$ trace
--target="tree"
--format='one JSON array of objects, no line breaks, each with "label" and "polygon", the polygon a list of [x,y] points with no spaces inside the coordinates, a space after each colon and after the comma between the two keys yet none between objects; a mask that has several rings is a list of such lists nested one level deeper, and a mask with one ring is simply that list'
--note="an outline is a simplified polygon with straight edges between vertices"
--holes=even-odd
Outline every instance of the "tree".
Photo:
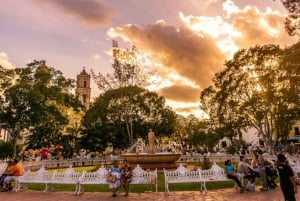
[{"label": "tree", "polygon": [[0,159],[2,160],[4,159],[14,157],[12,156],[13,150],[13,148],[12,143],[8,142],[3,142],[5,141],[0,140]]},{"label": "tree", "polygon": [[130,49],[123,49],[118,47],[117,41],[113,41],[112,53],[113,59],[113,65],[112,63],[113,70],[113,74],[104,75],[101,73],[96,74],[93,70],[92,75],[99,89],[105,92],[106,91],[122,87],[131,86],[137,85],[135,86],[143,87],[147,85],[147,77],[145,73],[140,66],[139,59],[139,54],[135,46]]},{"label": "tree", "polygon": [[[121,92],[124,97],[133,93],[135,93],[130,91],[130,89],[134,89],[135,86],[140,87],[146,86],[147,84],[146,74],[142,70],[140,67],[138,53],[136,47],[134,46],[130,49],[122,49],[118,47],[117,41],[113,41],[112,53],[113,57],[113,65],[112,63],[113,70],[113,74],[107,74],[106,76],[100,73],[97,76],[92,70],[92,75],[99,89],[105,92],[110,90],[114,90],[120,88],[126,89]],[[132,130],[133,122],[133,118],[135,118],[130,115],[130,111],[132,111],[132,105],[127,101],[125,101],[123,106],[121,109],[124,114],[124,122],[126,126],[126,129],[128,137],[131,142],[133,141],[133,128]]]},{"label": "tree", "polygon": [[[220,130],[226,136],[233,137],[239,134],[242,128],[253,127],[257,129],[258,135],[265,143],[270,153],[275,145],[273,139],[277,140],[282,136],[288,136],[287,131],[282,126],[291,125],[292,119],[295,119],[297,115],[291,115],[291,106],[299,113],[299,107],[295,108],[295,100],[299,100],[299,93],[294,89],[298,87],[291,88],[292,81],[287,78],[292,75],[286,63],[282,62],[287,60],[288,56],[283,54],[288,52],[288,49],[284,50],[275,45],[266,45],[264,46],[257,46],[247,49],[242,49],[235,54],[232,60],[226,61],[225,65],[226,69],[215,75],[214,82],[214,87],[209,87],[202,92],[200,97],[201,107],[209,116],[211,120],[211,127],[215,130]],[[295,68],[292,68],[294,73],[293,77],[299,77],[299,72],[295,73]],[[300,62],[294,60],[293,65]],[[283,121],[286,125],[279,124]]]},{"label": "tree", "polygon": [[66,108],[70,107],[75,108],[79,108],[79,101],[69,92],[74,86],[75,81],[64,77],[60,71],[46,65],[46,62],[42,60],[30,63],[24,68],[19,68],[13,69],[14,73],[7,73],[5,79],[14,81],[13,85],[2,87],[3,95],[1,100],[0,113],[2,128],[3,128],[9,131],[14,150],[14,157],[16,154],[16,147],[17,139],[21,138],[21,133],[23,132],[29,133],[28,144],[30,148],[40,148],[43,146],[47,146],[60,141],[59,137],[63,128],[68,122],[65,112]]},{"label": "tree", "polygon": [[[130,86],[126,87],[122,87],[114,90],[110,90],[99,96],[86,113],[83,119],[83,127],[85,128],[82,132],[83,136],[82,143],[86,144],[93,139],[97,141],[101,147],[101,151],[109,142],[118,148],[126,148],[135,138],[140,137],[145,138],[148,132],[148,129],[152,128],[158,138],[163,135],[168,135],[169,136],[174,132],[174,128],[176,115],[171,109],[165,106],[165,100],[155,93],[136,86]],[[92,150],[96,150],[95,143],[89,147],[93,146]],[[132,133],[133,135],[128,135],[128,133]]]},{"label": "tree", "polygon": [[300,4],[299,0],[281,0],[282,3],[287,10],[289,14],[287,18],[286,16],[285,23],[285,28],[288,34],[292,36],[295,35],[296,35],[300,36]]}]

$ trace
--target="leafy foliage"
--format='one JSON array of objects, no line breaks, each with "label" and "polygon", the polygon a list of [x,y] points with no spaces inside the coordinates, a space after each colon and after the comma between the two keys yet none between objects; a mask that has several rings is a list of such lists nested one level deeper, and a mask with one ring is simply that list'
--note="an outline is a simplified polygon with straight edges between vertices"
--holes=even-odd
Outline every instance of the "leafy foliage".
[{"label": "leafy foliage", "polygon": [[281,0],[284,6],[287,10],[289,14],[287,18],[286,16],[285,23],[285,28],[289,35],[293,36],[294,35],[299,35],[300,37],[300,4],[299,0]]},{"label": "leafy foliage", "polygon": [[10,158],[14,156],[12,154],[13,152],[13,146],[11,142],[5,142],[1,140],[0,141],[0,159]]},{"label": "leafy foliage", "polygon": [[226,61],[225,65],[226,69],[215,75],[214,82],[214,87],[210,86],[202,92],[200,97],[201,107],[210,117],[210,128],[215,131],[219,135],[227,136],[230,140],[235,136],[240,135],[242,129],[248,127],[253,127],[257,129],[258,136],[262,138],[270,151],[274,148],[273,139],[287,138],[289,128],[294,120],[299,118],[299,78],[300,74],[299,69],[299,60],[295,59],[299,54],[299,43],[294,46],[283,50],[279,46],[273,45],[257,46],[247,49],[242,49],[235,54],[232,60]]},{"label": "leafy foliage", "polygon": [[74,86],[74,80],[68,79],[65,78],[60,71],[46,65],[46,62],[42,60],[30,63],[24,68],[17,68],[13,70],[0,69],[5,72],[4,77],[5,80],[13,80],[13,84],[2,85],[3,96],[1,98],[0,114],[1,120],[1,127],[9,131],[14,149],[14,157],[16,154],[16,142],[21,136],[21,134],[29,134],[28,141],[29,139],[28,148],[40,148],[44,146],[49,146],[60,141],[61,132],[68,121],[66,114],[67,109],[71,107],[76,110],[80,105],[78,100],[69,92]]},{"label": "leafy foliage", "polygon": [[[91,150],[102,150],[106,147],[107,143],[111,143],[118,148],[126,148],[135,138],[140,137],[145,138],[148,132],[148,129],[152,128],[158,138],[163,135],[169,135],[173,134],[176,115],[171,109],[165,106],[164,98],[158,96],[157,94],[135,86],[130,86],[108,91],[98,97],[86,114],[83,119],[83,125],[85,129],[82,131],[83,135],[81,144],[86,146]],[[129,121],[129,125],[125,123]]]}]

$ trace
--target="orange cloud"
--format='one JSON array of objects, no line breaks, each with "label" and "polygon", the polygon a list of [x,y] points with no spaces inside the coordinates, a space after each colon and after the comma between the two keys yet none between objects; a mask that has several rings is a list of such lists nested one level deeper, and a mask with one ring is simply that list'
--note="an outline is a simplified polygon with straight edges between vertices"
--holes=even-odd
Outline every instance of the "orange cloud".
[{"label": "orange cloud", "polygon": [[174,101],[183,102],[195,102],[199,101],[200,93],[200,88],[194,88],[189,86],[183,85],[176,85],[176,84],[169,87],[165,87],[158,91],[159,94],[165,97],[169,97],[167,98],[170,99]]},{"label": "orange cloud", "polygon": [[240,33],[242,37],[233,39],[236,45],[241,48],[247,48],[254,45],[258,44],[262,45],[269,44],[278,44],[282,46],[290,45],[295,42],[295,37],[290,37],[286,32],[284,28],[284,20],[285,16],[280,13],[276,11],[269,9],[265,12],[260,12],[257,8],[253,7],[245,7],[244,9],[234,13],[230,16],[233,21],[233,28]]},{"label": "orange cloud", "polygon": [[224,56],[217,47],[211,37],[200,37],[193,32],[183,27],[180,30],[173,26],[168,26],[162,21],[160,21],[153,25],[149,25],[144,27],[140,27],[136,25],[126,25],[119,27],[110,30],[108,34],[113,37],[121,37],[125,40],[130,41],[142,51],[147,53],[155,63],[159,63],[165,69],[156,71],[163,74],[159,74],[156,76],[164,76],[169,73],[173,72],[184,78],[189,80],[202,88],[207,87],[211,82],[211,78],[213,77],[214,73],[222,69],[222,64],[225,58]]},{"label": "orange cloud", "polygon": [[178,106],[178,102],[185,103],[197,103],[202,89],[207,87],[212,84],[212,79],[216,73],[223,69],[223,62],[231,57],[238,49],[250,47],[259,44],[261,45],[268,44],[290,45],[296,42],[297,38],[290,37],[285,33],[284,26],[284,16],[278,11],[274,11],[268,8],[263,12],[257,8],[248,6],[241,8],[237,7],[232,0],[227,0],[223,5],[224,13],[218,16],[213,17],[201,16],[184,16],[183,13],[179,13],[179,19],[181,24],[180,28],[173,26],[167,25],[164,20],[158,20],[156,24],[142,26],[130,24],[113,28],[108,31],[108,35],[112,38],[121,38],[125,41],[134,45],[143,52],[147,54],[158,69],[156,70],[158,78],[165,84],[155,89],[169,101],[178,101],[171,104],[176,110],[193,111],[196,106]]}]

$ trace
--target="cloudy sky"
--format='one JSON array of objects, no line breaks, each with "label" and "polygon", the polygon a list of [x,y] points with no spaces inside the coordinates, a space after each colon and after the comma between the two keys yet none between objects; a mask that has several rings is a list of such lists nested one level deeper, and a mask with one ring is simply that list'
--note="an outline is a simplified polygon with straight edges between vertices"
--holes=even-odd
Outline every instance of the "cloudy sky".
[{"label": "cloudy sky", "polygon": [[[132,44],[137,47],[143,59],[142,68],[154,70],[156,85],[153,89],[166,98],[167,104],[174,108],[177,112],[184,115],[191,114],[200,115],[199,104],[199,98],[201,90],[211,85],[214,74],[224,68],[223,64],[226,59],[230,59],[234,52],[241,48],[246,48],[259,44],[278,44],[284,47],[295,43],[297,39],[289,36],[285,32],[283,23],[286,11],[279,0],[121,0],[0,0],[0,64],[8,68],[23,67],[32,60],[46,60],[47,64],[62,71],[66,77],[75,79],[77,74],[85,67],[88,71],[92,69],[103,74],[110,73],[112,62],[110,52],[113,40],[117,40],[121,48],[131,48]],[[99,92],[93,82],[92,87],[92,93],[95,98]]]}]

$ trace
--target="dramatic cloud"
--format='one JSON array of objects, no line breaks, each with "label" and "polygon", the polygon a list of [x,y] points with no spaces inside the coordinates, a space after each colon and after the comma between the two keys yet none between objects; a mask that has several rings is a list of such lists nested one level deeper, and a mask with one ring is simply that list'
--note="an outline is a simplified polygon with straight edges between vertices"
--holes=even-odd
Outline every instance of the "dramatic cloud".
[{"label": "dramatic cloud", "polygon": [[112,20],[112,19],[116,13],[116,10],[101,2],[102,1],[90,0],[79,1],[69,0],[45,0],[47,1],[42,1],[43,3],[47,3],[57,7],[62,10],[65,14],[76,17],[83,23],[88,25],[95,26],[106,26],[110,24]]},{"label": "dramatic cloud", "polygon": [[284,20],[285,16],[276,11],[272,11],[269,7],[265,12],[261,12],[256,8],[247,6],[242,10],[232,13],[230,18],[234,19],[233,23],[233,27],[236,31],[240,33],[242,37],[238,38],[234,38],[234,42],[237,47],[241,47],[246,48],[258,44],[262,45],[269,44],[278,44],[282,46],[290,45],[295,42],[295,38],[289,36],[284,29]]},{"label": "dramatic cloud", "polygon": [[[247,6],[241,9],[236,6],[232,0],[227,0],[223,5],[224,15],[212,17],[200,16],[186,16],[182,13],[178,13],[181,24],[180,28],[168,25],[162,20],[157,21],[155,25],[141,26],[128,24],[123,26],[113,28],[107,33],[111,38],[119,37],[133,44],[148,55],[156,66],[160,66],[157,71],[158,80],[163,80],[159,88],[158,92],[168,100],[187,103],[198,102],[200,93],[202,89],[212,84],[212,79],[215,73],[223,69],[223,62],[231,57],[238,49],[250,47],[256,45],[272,44],[287,45],[294,43],[296,39],[288,36],[284,29],[284,16],[277,11],[274,11],[268,8],[262,13],[258,8]],[[188,110],[193,111],[196,107],[177,107],[176,110],[181,109],[187,112]]]},{"label": "dramatic cloud", "polygon": [[165,97],[169,97],[167,98],[177,102],[184,102],[188,100],[190,101],[188,102],[195,102],[199,101],[199,98],[200,92],[199,88],[195,88],[185,85],[173,85],[169,87],[165,87],[158,91],[159,94]]},{"label": "dramatic cloud", "polygon": [[[185,28],[178,29],[172,26],[167,26],[162,20],[153,25],[149,25],[144,27],[140,27],[135,25],[127,25],[110,30],[109,35],[114,36],[119,36],[137,46],[142,52],[146,52],[154,63],[158,63],[164,68],[157,70],[157,76],[166,77],[171,74],[177,74],[181,77],[189,80],[196,87],[203,88],[208,86],[211,82],[211,78],[213,77],[214,73],[222,69],[222,63],[225,58],[215,44],[211,37],[200,37],[196,34]],[[199,94],[195,94],[194,96],[199,96]]]},{"label": "dramatic cloud", "polygon": [[278,44],[284,46],[292,44],[296,41],[295,38],[288,36],[284,29],[284,20],[285,16],[278,12],[270,9],[272,8],[267,8],[265,12],[262,12],[256,7],[247,6],[241,9],[236,6],[232,0],[228,0],[223,3],[224,17],[218,16],[214,17],[198,16],[185,16],[180,12],[180,18],[186,25],[190,29],[194,31],[199,35],[208,34],[215,40],[217,45],[222,52],[226,53],[229,57],[233,55],[233,53],[242,48],[248,48],[258,44],[262,45],[269,44]]},{"label": "dramatic cloud", "polygon": [[9,69],[13,69],[16,67],[9,61],[10,59],[6,53],[2,52],[0,52],[0,65],[5,68]]},{"label": "dramatic cloud", "polygon": [[[187,29],[183,26],[182,28],[178,29],[172,26],[168,26],[162,21],[160,21],[155,24],[142,27],[135,25],[127,25],[110,30],[108,35],[122,37],[124,40],[129,41],[136,46],[143,52],[150,56],[153,64],[159,64],[156,71],[158,76],[162,82],[168,81],[167,86],[161,87],[157,87],[159,94],[164,96],[167,99],[181,101],[187,103],[194,103],[199,101],[201,89],[208,87],[212,82],[212,78],[214,74],[222,69],[222,64],[225,58],[210,36],[206,35],[202,37]],[[192,107],[189,111],[192,113]],[[186,107],[185,111],[189,109]]]}]

